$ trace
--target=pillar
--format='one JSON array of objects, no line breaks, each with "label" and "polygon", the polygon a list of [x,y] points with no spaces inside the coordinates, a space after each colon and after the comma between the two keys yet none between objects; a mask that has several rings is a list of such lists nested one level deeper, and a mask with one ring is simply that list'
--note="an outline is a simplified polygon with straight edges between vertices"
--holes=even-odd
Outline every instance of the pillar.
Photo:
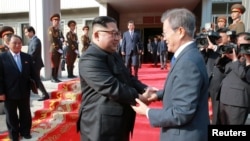
[{"label": "pillar", "polygon": [[51,24],[50,20],[50,16],[55,13],[60,13],[60,4],[61,4],[60,0],[29,0],[29,24],[35,28],[37,37],[40,38],[42,45],[42,58],[45,66],[41,71],[41,77],[42,77],[46,80],[50,79],[51,75],[51,70],[49,53],[49,49],[48,32],[48,28]]}]

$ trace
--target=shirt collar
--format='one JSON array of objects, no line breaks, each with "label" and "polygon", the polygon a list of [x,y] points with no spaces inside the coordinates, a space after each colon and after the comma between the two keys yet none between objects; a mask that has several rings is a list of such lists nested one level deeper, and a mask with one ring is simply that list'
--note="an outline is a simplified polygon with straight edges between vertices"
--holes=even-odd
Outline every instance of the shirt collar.
[{"label": "shirt collar", "polygon": [[174,54],[174,57],[177,58],[180,53],[189,45],[195,41],[190,41],[180,46]]}]

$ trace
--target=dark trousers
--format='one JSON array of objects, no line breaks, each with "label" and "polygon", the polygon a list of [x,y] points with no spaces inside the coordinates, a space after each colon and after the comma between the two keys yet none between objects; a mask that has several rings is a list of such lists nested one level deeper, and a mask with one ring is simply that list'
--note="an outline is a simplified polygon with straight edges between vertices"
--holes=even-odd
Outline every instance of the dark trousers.
[{"label": "dark trousers", "polygon": [[[11,100],[7,100],[6,99],[5,104],[6,122],[10,138],[14,141],[18,141],[19,137],[19,135],[23,136],[30,135],[31,126],[32,124],[32,120],[30,106],[30,100],[28,97],[27,99]],[[19,114],[16,112],[19,111]]]}]

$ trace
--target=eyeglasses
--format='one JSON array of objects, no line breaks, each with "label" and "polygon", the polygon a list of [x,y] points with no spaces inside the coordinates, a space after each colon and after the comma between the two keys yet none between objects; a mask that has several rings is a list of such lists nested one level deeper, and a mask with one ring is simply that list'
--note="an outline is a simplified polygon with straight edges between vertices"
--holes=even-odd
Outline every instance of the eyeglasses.
[{"label": "eyeglasses", "polygon": [[121,37],[121,32],[119,31],[110,31],[100,30],[96,32],[105,32],[110,34],[114,37]]}]

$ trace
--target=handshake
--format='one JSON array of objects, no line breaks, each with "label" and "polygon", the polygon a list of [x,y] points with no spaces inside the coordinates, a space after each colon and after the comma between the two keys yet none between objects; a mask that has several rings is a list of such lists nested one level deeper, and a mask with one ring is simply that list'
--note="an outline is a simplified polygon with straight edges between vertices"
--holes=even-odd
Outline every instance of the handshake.
[{"label": "handshake", "polygon": [[138,96],[140,97],[135,99],[135,101],[138,103],[135,105],[131,105],[131,106],[135,112],[142,115],[146,115],[148,109],[149,109],[147,105],[151,104],[150,103],[158,100],[158,98],[156,94],[156,93],[158,90],[157,88],[153,87],[148,87],[145,92],[141,95]]},{"label": "handshake", "polygon": [[143,94],[141,95],[139,95],[139,100],[143,102],[144,104],[148,105],[152,102],[157,101],[158,98],[157,97],[156,92],[159,90],[157,88],[153,87],[147,87],[147,88]]}]

